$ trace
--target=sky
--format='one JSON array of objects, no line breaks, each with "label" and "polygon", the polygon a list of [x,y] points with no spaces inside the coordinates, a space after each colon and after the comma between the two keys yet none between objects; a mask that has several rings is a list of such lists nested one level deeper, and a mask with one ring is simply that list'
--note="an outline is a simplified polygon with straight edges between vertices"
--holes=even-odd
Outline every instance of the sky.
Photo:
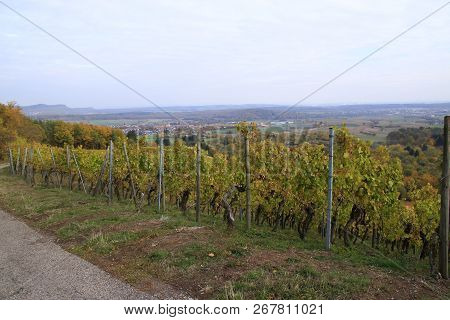
[{"label": "sky", "polygon": [[[43,0],[1,0],[21,13],[161,106],[232,104],[293,104],[446,2],[442,0],[357,0],[155,0],[79,0],[75,1]],[[38,104],[65,104],[71,107],[145,107],[148,103],[0,4],[0,102],[15,101],[21,105]],[[307,100],[304,105],[420,102],[450,102],[450,4],[444,9]]]}]

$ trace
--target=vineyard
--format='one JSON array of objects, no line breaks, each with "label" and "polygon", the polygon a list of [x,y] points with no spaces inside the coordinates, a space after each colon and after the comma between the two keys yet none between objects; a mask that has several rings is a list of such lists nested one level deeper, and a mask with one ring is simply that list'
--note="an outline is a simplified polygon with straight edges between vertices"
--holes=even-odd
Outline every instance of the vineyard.
[{"label": "vineyard", "polygon": [[[313,315],[340,318],[400,316],[410,319],[444,315],[444,303],[429,300],[450,300],[450,112],[448,56],[444,40],[448,38],[450,1],[383,1],[374,7],[360,1],[284,2],[138,1],[125,4],[118,1],[16,1],[1,0],[0,7],[5,26],[0,35],[4,49],[3,90],[0,103],[0,314],[18,317],[55,319],[69,313],[73,317],[126,318],[131,315],[193,319],[207,315],[230,320],[270,315],[273,319]],[[22,300],[32,308],[18,308],[14,300]],[[55,307],[41,301],[65,300]],[[370,300],[380,300],[376,308],[370,308]]]},{"label": "vineyard", "polygon": [[[177,207],[187,215],[197,202],[202,215],[220,216],[230,229],[246,216],[246,184],[245,155],[241,154],[239,145],[233,153],[215,152],[213,156],[195,146],[188,146],[179,138],[170,146],[128,144],[125,139],[117,139],[105,150],[90,150],[68,146],[61,148],[40,144],[17,143],[10,146],[10,164],[13,173],[22,175],[32,185],[39,183],[48,186],[68,188],[107,198],[111,201],[133,200],[137,210],[155,210],[163,211],[166,204]],[[439,195],[437,190],[430,185],[409,192],[406,199],[400,199],[399,190],[403,182],[402,168],[399,159],[391,158],[385,146],[374,148],[368,143],[353,136],[344,128],[336,131],[334,159],[334,181],[331,231],[332,243],[341,238],[346,246],[359,242],[371,242],[372,247],[384,247],[406,253],[420,249],[420,258],[435,256],[439,221]],[[249,168],[251,172],[249,190],[251,194],[249,223],[257,225],[269,225],[273,230],[290,228],[297,231],[300,239],[305,239],[312,231],[324,236],[327,189],[328,152],[325,145],[306,142],[292,148],[283,143],[260,138],[256,129],[244,123],[237,126],[244,140],[248,141]],[[199,198],[196,202],[196,160],[200,160]],[[199,149],[202,157],[196,157]]]}]

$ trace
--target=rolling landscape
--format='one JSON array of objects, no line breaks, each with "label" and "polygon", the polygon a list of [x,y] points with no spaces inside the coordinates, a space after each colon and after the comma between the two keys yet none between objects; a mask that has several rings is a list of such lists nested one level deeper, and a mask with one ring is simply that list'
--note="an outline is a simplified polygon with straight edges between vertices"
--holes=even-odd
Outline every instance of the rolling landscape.
[{"label": "rolling landscape", "polygon": [[307,316],[325,319],[436,318],[445,316],[450,298],[449,264],[450,242],[450,67],[449,62],[450,2],[441,0],[363,1],[350,0],[212,1],[140,0],[124,1],[0,0],[0,115],[0,319],[130,319],[141,315],[155,319],[296,319]]},{"label": "rolling landscape", "polygon": [[64,105],[35,105],[22,107],[24,114],[38,120],[61,120],[75,122],[79,121],[93,124],[106,125],[128,130],[132,129],[145,131],[154,129],[162,125],[168,128],[186,128],[190,125],[201,125],[219,128],[233,127],[237,123],[241,121],[255,122],[264,127],[277,127],[300,130],[305,129],[317,129],[346,125],[356,135],[369,140],[383,142],[389,132],[405,127],[427,127],[442,126],[444,116],[450,109],[450,103],[437,103],[433,104],[383,104],[365,105],[309,106],[294,107],[279,105],[258,105],[204,106],[164,107],[169,113],[162,112],[157,109],[145,108],[132,109],[116,108],[112,109],[104,108],[70,108]]},{"label": "rolling landscape", "polygon": [[[5,125],[18,128],[16,142],[3,144],[4,160],[10,159],[10,166],[3,169],[0,205],[30,225],[53,236],[63,248],[89,261],[140,290],[159,298],[181,297],[235,299],[386,299],[448,298],[449,285],[438,278],[434,230],[439,221],[437,198],[442,157],[441,146],[442,115],[449,104],[373,106],[368,116],[364,106],[297,108],[281,120],[274,121],[269,115],[285,108],[275,107],[229,110],[180,111],[173,113],[187,123],[164,123],[159,113],[97,113],[88,115],[99,120],[82,121],[85,116],[63,106],[35,106],[21,108],[12,104],[2,105]],[[332,252],[323,249],[326,203],[326,159],[327,131],[329,126],[335,126],[337,138],[336,170],[335,221]],[[251,195],[250,218],[246,214],[245,149],[242,141],[247,136],[250,142]],[[198,149],[201,153],[199,186],[195,184]],[[379,171],[372,182],[360,179],[371,170]],[[379,190],[371,196],[359,195],[360,190]],[[238,121],[237,114],[248,114],[247,122]],[[202,128],[202,139],[197,141],[198,128]],[[424,213],[432,220],[421,220]],[[289,164],[283,164],[283,153]],[[250,233],[245,224],[251,224]]]}]

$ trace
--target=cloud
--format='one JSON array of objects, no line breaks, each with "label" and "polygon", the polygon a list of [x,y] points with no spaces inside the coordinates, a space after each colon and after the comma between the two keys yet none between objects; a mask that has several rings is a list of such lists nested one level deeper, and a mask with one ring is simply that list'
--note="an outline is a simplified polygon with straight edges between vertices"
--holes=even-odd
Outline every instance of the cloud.
[{"label": "cloud", "polygon": [[[442,4],[439,0],[422,1],[418,0],[376,1],[322,0],[308,2],[291,0],[225,1],[177,0],[133,1],[104,0],[71,2],[54,0],[28,1],[19,0],[9,4],[87,56],[163,105],[243,103],[292,103],[364,56]],[[101,105],[142,105],[143,101],[134,96],[53,40],[4,8],[0,8],[0,18],[4,26],[0,38],[0,46],[8,49],[0,51],[0,60],[7,62],[0,65],[0,101],[13,99],[25,104],[37,101],[61,102],[74,106]],[[450,100],[449,93],[444,84],[450,81],[448,52],[450,45],[448,39],[450,10],[449,6],[310,100],[311,103]],[[424,92],[421,88],[438,88]],[[33,91],[28,90],[29,86],[39,87]]]}]

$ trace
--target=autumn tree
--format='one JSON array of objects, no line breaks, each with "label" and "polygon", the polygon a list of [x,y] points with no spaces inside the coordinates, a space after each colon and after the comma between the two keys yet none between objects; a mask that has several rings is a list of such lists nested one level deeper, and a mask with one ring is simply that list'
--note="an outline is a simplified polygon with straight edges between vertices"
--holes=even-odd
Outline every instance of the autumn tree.
[{"label": "autumn tree", "polygon": [[18,138],[21,137],[28,141],[40,142],[44,139],[45,133],[41,127],[30,119],[24,116],[20,108],[14,102],[10,102],[6,104],[0,103],[0,159],[4,158],[7,150],[7,146]]}]

